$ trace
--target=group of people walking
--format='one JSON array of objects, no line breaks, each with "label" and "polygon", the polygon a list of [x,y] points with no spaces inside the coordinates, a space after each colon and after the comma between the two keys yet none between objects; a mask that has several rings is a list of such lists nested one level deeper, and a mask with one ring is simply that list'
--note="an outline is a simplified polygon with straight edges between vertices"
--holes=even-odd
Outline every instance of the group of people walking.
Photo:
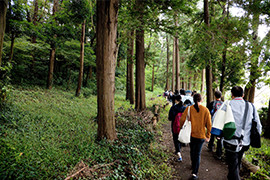
[{"label": "group of people walking", "polygon": [[[222,134],[217,136],[211,134],[212,125],[218,110],[221,109],[226,111],[227,105],[231,107],[236,129],[233,138],[225,142],[232,143],[238,142],[240,147],[238,150],[225,149],[225,155],[228,168],[228,174],[227,178],[230,180],[240,180],[239,172],[240,170],[241,162],[244,152],[249,149],[250,141],[250,132],[252,124],[252,120],[257,122],[257,128],[259,133],[261,134],[262,127],[260,121],[257,111],[251,103],[246,103],[243,97],[244,95],[243,90],[240,86],[236,86],[231,89],[231,99],[228,104],[224,103],[221,99],[222,95],[220,91],[215,91],[215,100],[210,103],[206,107],[201,104],[203,100],[201,94],[194,92],[181,90],[174,93],[174,95],[170,94],[166,98],[172,102],[172,106],[170,110],[168,119],[172,122],[172,133],[176,156],[177,161],[182,162],[183,158],[181,154],[181,144],[179,140],[179,132],[173,130],[175,122],[179,120],[180,126],[180,131],[186,119],[188,119],[191,123],[190,145],[189,143],[192,169],[191,175],[191,179],[198,179],[198,172],[200,164],[200,159],[203,143],[208,141],[208,150],[213,152],[214,143],[216,139],[217,145],[215,157],[221,160],[224,139]],[[180,120],[175,117],[179,116],[179,112],[181,116]],[[189,104],[184,102],[190,100]],[[187,98],[187,91],[189,96]],[[185,95],[182,93],[185,92]],[[192,98],[192,101],[189,99]]]}]

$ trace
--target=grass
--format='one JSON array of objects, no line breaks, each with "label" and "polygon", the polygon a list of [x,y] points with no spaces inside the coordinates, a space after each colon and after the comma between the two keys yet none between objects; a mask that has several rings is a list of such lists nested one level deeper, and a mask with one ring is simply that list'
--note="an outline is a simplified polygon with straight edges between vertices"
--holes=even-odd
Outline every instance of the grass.
[{"label": "grass", "polygon": [[[264,175],[268,175],[266,176],[270,177],[270,140],[268,139],[262,138],[262,147],[260,148],[254,148],[250,147],[249,151],[245,152],[246,156],[245,156],[248,161],[260,167],[260,170],[255,174],[251,174],[250,180],[251,179],[262,179]],[[256,164],[254,161],[255,158],[258,162]]]},{"label": "grass", "polygon": [[[38,87],[25,88],[17,87],[12,90],[9,98],[9,102],[1,109],[0,120],[0,179],[64,179],[79,161],[84,160],[90,167],[97,164],[108,163],[112,162],[118,159],[121,162],[116,166],[111,167],[111,175],[107,179],[127,179],[127,168],[131,172],[129,178],[134,179],[138,178],[147,179],[163,179],[169,177],[169,168],[163,163],[166,158],[166,154],[158,150],[158,145],[154,140],[155,133],[148,131],[137,124],[138,119],[132,123],[130,118],[123,115],[117,117],[116,121],[119,122],[117,128],[118,140],[112,143],[105,141],[96,142],[97,126],[96,120],[97,110],[96,96],[89,96],[76,98],[73,92],[67,92],[56,88],[49,91]],[[125,95],[120,92],[115,94],[115,110],[123,113],[133,107],[125,99]],[[148,107],[152,108],[153,104],[162,103],[163,98],[156,98],[155,100],[147,101]],[[156,94],[148,91],[146,98],[155,97],[163,90],[159,90]],[[165,115],[161,115],[161,119],[167,119]]]}]

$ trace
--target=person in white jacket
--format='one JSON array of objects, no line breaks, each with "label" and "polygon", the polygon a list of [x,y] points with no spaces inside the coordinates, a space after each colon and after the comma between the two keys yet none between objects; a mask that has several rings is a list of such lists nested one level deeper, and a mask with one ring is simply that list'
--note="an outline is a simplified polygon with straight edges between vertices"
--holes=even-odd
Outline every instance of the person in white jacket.
[{"label": "person in white jacket", "polygon": [[[250,145],[250,137],[253,117],[255,118],[254,119],[257,123],[257,128],[259,133],[261,134],[262,130],[262,126],[256,109],[255,109],[254,105],[248,102],[247,101],[248,105],[246,106],[246,101],[243,98],[244,95],[243,90],[240,86],[236,86],[231,89],[231,93],[232,99],[229,104],[230,104],[232,111],[233,116],[235,121],[236,129],[234,136],[231,140],[224,140],[223,143],[225,150],[226,155],[226,159],[228,166],[228,174],[227,178],[230,180],[240,180],[239,169],[240,171],[241,162],[244,152],[248,150]],[[240,142],[240,148],[237,150],[233,150],[229,149],[230,145],[230,144],[235,145],[239,144]],[[245,110],[247,106],[247,113],[246,118],[244,118]],[[226,107],[226,104],[221,108],[226,111],[227,105]],[[227,144],[229,144],[229,146],[224,145]],[[244,124],[244,129],[243,127]]]}]

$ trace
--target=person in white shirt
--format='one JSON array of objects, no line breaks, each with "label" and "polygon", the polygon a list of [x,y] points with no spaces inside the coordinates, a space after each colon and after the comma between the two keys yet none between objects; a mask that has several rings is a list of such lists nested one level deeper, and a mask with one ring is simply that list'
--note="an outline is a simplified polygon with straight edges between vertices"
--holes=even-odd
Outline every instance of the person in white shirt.
[{"label": "person in white shirt", "polygon": [[[262,126],[256,109],[255,108],[251,103],[247,102],[248,104],[246,107],[246,102],[243,98],[244,95],[243,90],[240,86],[236,86],[231,89],[231,93],[232,99],[230,102],[230,104],[235,122],[236,128],[236,130],[234,136],[231,140],[224,140],[223,142],[225,150],[226,155],[226,159],[228,166],[228,174],[227,178],[230,180],[240,180],[239,170],[241,165],[241,162],[244,152],[248,150],[249,149],[250,141],[251,128],[252,124],[252,120],[254,117],[254,119],[257,123],[257,129],[260,135],[262,131]],[[238,152],[233,151],[224,145],[226,144],[224,143],[235,144],[242,142],[242,147],[240,151]],[[247,117],[244,122],[244,118],[245,108],[247,107]],[[226,104],[221,108],[226,111],[227,105],[226,107]],[[244,129],[243,127],[244,124]]]}]

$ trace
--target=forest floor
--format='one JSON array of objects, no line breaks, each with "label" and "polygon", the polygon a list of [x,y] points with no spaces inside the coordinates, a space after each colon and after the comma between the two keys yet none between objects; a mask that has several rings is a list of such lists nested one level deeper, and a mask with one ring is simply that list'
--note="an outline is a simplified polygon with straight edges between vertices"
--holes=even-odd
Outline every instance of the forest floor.
[{"label": "forest floor", "polygon": [[[191,171],[192,173],[191,166],[190,153],[190,149],[188,145],[184,147],[182,145],[181,152],[183,160],[182,162],[177,162],[176,160],[176,156],[173,151],[175,151],[173,141],[170,122],[168,120],[168,123],[164,124],[162,130],[163,134],[161,139],[159,140],[161,145],[169,155],[168,164],[172,169],[172,179],[175,180],[187,180],[191,178]],[[202,149],[201,156],[201,160],[198,175],[198,179],[203,180],[210,180],[208,179],[217,180],[226,180],[228,171],[227,168],[224,155],[223,155],[221,160],[215,159],[214,154],[213,152],[209,152],[207,147],[207,143],[205,142]],[[245,177],[240,178],[245,180]]]}]

